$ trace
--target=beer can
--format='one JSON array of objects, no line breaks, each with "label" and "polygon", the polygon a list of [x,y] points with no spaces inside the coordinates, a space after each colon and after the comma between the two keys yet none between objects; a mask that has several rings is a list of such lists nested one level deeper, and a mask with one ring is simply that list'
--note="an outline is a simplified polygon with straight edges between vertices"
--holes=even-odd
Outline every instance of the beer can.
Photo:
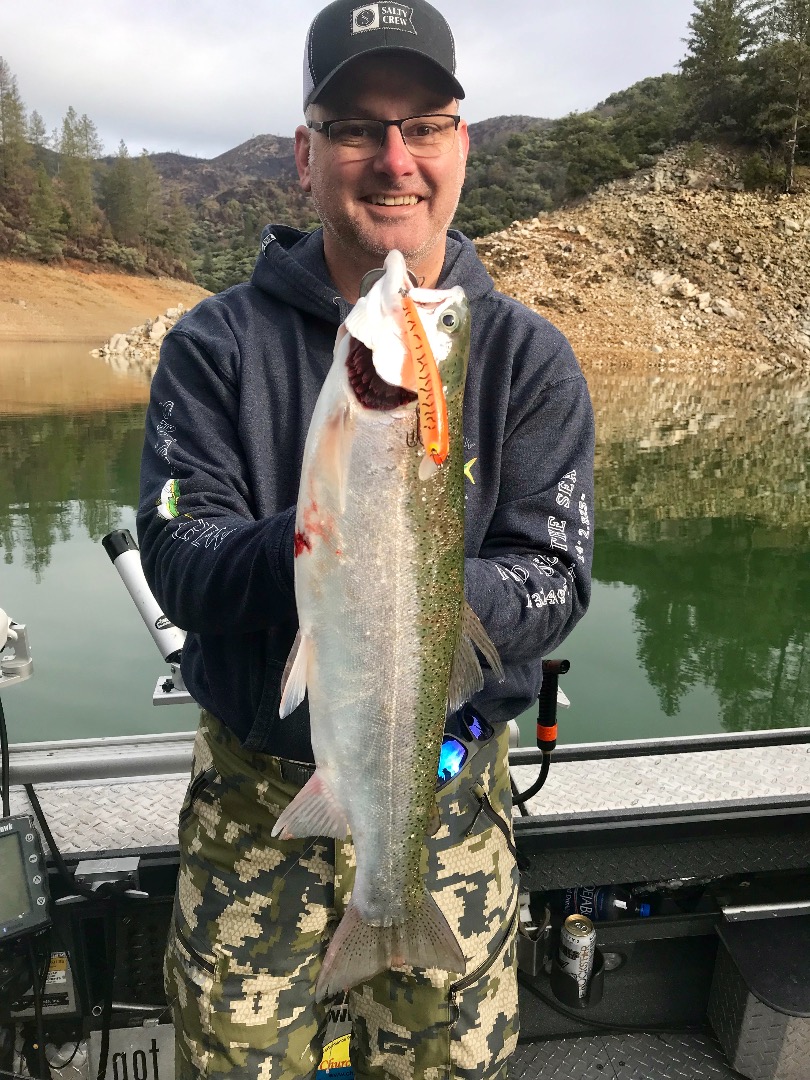
[{"label": "beer can", "polygon": [[593,968],[596,934],[592,921],[583,915],[573,914],[566,918],[561,930],[559,950],[559,962],[562,969],[576,980],[578,991],[578,995],[581,1000],[587,996],[588,986]]}]

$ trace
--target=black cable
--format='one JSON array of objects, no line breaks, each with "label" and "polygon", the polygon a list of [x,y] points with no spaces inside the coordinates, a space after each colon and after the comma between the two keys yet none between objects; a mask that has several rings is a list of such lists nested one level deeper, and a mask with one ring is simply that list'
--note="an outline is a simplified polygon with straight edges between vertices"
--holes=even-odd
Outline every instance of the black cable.
[{"label": "black cable", "polygon": [[[77,974],[72,962],[69,948],[56,923],[52,923],[49,933],[53,943],[64,954],[68,970],[73,981],[74,987],[78,986]],[[72,1063],[82,1044],[83,1038],[81,1032],[70,1056],[66,1061],[58,1063],[49,1060],[50,1068],[58,1070],[64,1068]]]},{"label": "black cable", "polygon": [[105,918],[105,948],[107,963],[107,977],[105,981],[104,996],[101,1018],[101,1036],[97,1080],[104,1080],[106,1075],[109,1055],[109,1045],[113,1006],[116,952],[117,944],[116,940],[117,932],[116,920],[117,916],[117,900],[116,896],[110,896],[110,910]]},{"label": "black cable", "polygon": [[1,698],[0,701],[0,787],[2,795],[2,817],[10,817],[10,800],[9,796],[10,784],[10,771],[8,739],[6,721]]},{"label": "black cable", "polygon": [[50,955],[48,951],[44,977],[38,969],[37,960],[32,938],[28,936],[26,943],[32,982],[34,1012],[35,1018],[36,1044],[39,1080],[50,1080],[51,1075],[45,1051],[45,1036],[42,995],[42,985],[49,969]]},{"label": "black cable", "polygon": [[[641,1025],[615,1024],[586,1017],[578,1010],[570,1009],[551,996],[546,994],[533,984],[522,972],[518,972],[518,983],[551,1009],[567,1019],[573,1020],[597,1032],[608,1032],[616,1034],[675,1034],[698,1033],[704,1030],[702,1027],[693,1025]],[[526,1041],[542,1041],[540,1040],[531,1040],[527,1037]]]},{"label": "black cable", "polygon": [[105,929],[105,945],[107,957],[108,975],[103,1005],[98,1080],[103,1080],[107,1069],[115,971],[116,933],[116,923],[119,901],[126,898],[127,883],[103,884],[95,890],[75,881],[75,876],[70,873],[52,834],[32,784],[28,783],[24,787],[42,832],[50,849],[53,860],[61,877],[71,892],[94,901],[108,901],[104,917]]},{"label": "black cable", "polygon": [[510,770],[510,784],[512,796],[513,806],[517,806],[521,816],[528,816],[528,811],[523,801],[519,800],[519,795],[516,784]]},{"label": "black cable", "polygon": [[49,1067],[56,1070],[60,1070],[71,1064],[75,1058],[81,1046],[83,1039],[81,1033],[69,1058],[64,1061],[56,1062],[48,1060]]},{"label": "black cable", "polygon": [[519,794],[513,790],[513,800],[518,806],[522,813],[526,813],[524,806],[526,802],[539,792],[545,783],[549,773],[551,760],[551,753],[543,751],[541,769],[538,777],[534,783],[525,791]]}]

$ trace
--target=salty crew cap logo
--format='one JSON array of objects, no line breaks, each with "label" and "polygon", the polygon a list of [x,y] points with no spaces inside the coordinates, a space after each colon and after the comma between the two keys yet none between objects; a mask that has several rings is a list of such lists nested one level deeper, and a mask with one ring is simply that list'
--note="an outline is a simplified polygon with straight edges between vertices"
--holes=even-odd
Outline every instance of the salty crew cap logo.
[{"label": "salty crew cap logo", "polygon": [[390,28],[413,34],[417,33],[412,23],[413,8],[405,5],[386,3],[376,3],[353,9],[352,14],[352,33],[355,34],[382,28]]},{"label": "salty crew cap logo", "polygon": [[379,4],[356,9],[352,12],[352,34],[378,29],[380,25]]},{"label": "salty crew cap logo", "polygon": [[455,47],[451,30],[441,13],[425,0],[414,0],[408,5],[383,1],[358,5],[356,0],[335,0],[316,16],[308,31],[304,57],[304,109],[317,99],[335,75],[347,64],[358,57],[378,53],[409,54],[423,57],[444,75],[450,95],[459,99],[464,98],[464,91],[455,76]]}]

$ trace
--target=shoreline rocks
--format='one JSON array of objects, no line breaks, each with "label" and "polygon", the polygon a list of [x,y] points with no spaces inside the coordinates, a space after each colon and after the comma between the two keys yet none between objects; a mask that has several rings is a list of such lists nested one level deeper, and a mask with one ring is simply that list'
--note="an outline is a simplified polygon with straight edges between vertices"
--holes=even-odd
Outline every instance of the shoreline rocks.
[{"label": "shoreline rocks", "polygon": [[161,343],[168,332],[188,309],[183,304],[179,304],[139,326],[132,328],[126,333],[116,333],[99,348],[91,350],[91,355],[102,359],[116,371],[125,372],[137,371],[150,381],[157,367]]}]

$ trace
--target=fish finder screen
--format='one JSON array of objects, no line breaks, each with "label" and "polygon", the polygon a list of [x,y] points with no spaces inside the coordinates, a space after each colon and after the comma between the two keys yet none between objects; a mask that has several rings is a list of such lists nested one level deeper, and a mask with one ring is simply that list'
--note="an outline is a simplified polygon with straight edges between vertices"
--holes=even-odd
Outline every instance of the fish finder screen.
[{"label": "fish finder screen", "polygon": [[29,911],[30,907],[29,895],[24,873],[22,852],[18,836],[12,833],[0,838],[0,934],[5,927],[14,923]]}]

